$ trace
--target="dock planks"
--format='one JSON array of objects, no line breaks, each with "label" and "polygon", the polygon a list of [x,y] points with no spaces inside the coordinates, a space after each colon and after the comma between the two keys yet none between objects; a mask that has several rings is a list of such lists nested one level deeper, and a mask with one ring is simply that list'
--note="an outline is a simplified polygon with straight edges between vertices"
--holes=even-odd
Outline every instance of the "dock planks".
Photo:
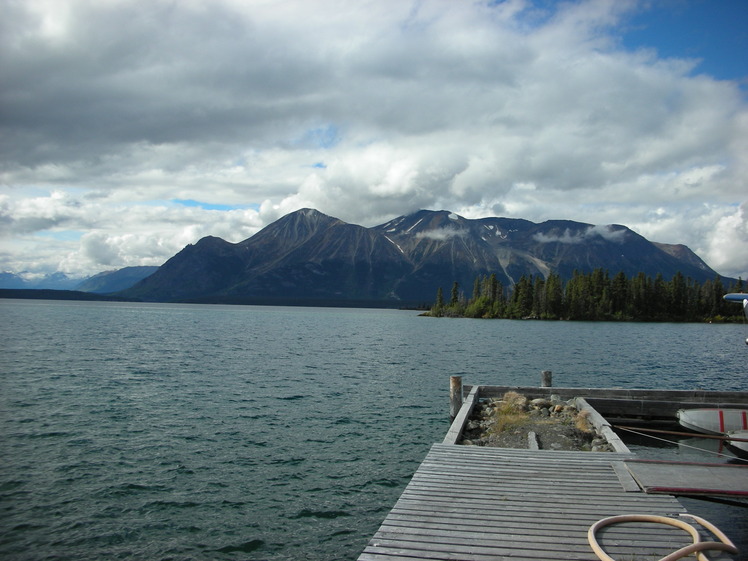
[{"label": "dock planks", "polygon": [[[593,561],[597,559],[587,541],[587,529],[599,519],[620,514],[653,514],[673,516],[686,511],[672,496],[644,494],[627,478],[621,463],[634,457],[628,454],[507,449],[434,444],[395,505],[358,560],[365,561],[461,560],[468,561],[562,559],[572,561]],[[691,542],[683,531],[664,525],[626,523],[604,529],[599,536],[600,543],[612,557],[622,559],[662,557]]]}]

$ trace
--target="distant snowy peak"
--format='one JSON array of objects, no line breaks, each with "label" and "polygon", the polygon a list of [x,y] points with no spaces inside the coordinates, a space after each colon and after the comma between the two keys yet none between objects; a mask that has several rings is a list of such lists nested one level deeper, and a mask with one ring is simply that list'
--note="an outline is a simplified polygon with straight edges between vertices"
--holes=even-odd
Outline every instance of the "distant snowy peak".
[{"label": "distant snowy peak", "polygon": [[9,289],[40,289],[63,290],[72,290],[81,282],[82,278],[73,278],[61,272],[43,275],[28,274],[23,272],[18,274],[9,272],[0,273],[0,288]]},{"label": "distant snowy peak", "polygon": [[443,210],[439,211],[421,210],[412,214],[399,217],[373,229],[395,235],[421,235],[425,232],[448,228],[454,230],[460,229],[467,223],[466,219],[452,212]]}]

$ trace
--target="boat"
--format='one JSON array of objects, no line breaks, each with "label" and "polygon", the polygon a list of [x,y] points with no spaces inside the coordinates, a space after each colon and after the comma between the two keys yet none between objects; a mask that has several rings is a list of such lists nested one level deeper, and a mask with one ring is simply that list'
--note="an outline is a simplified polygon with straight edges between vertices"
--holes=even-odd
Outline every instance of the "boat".
[{"label": "boat", "polygon": [[727,435],[729,438],[726,443],[730,448],[733,451],[739,456],[744,458],[748,458],[748,430],[737,430],[728,432]]},{"label": "boat", "polygon": [[743,304],[744,309],[748,318],[748,293],[729,293],[722,296],[725,301],[740,303]]},{"label": "boat", "polygon": [[[743,306],[744,314],[748,320],[748,293],[740,293],[729,293],[724,295],[723,298],[725,301],[737,303],[741,303]],[[745,342],[748,346],[748,338],[746,338]]]},{"label": "boat", "polygon": [[680,425],[694,431],[705,434],[712,434],[723,435],[729,432],[743,430],[748,430],[748,409],[710,408],[705,408],[701,409],[682,409],[677,412],[677,417]]}]

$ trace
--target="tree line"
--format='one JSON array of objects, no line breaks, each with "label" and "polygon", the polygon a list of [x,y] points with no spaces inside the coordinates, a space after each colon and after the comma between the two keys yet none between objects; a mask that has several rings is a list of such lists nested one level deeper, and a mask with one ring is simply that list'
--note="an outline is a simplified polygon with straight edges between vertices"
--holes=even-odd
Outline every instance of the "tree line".
[{"label": "tree line", "polygon": [[599,268],[589,273],[575,271],[570,279],[564,283],[559,275],[552,273],[546,278],[540,275],[523,275],[513,287],[503,287],[494,274],[479,276],[475,279],[471,296],[467,298],[462,287],[455,281],[447,300],[441,287],[437,290],[436,301],[427,314],[437,317],[449,317],[605,321],[672,321],[677,322],[742,321],[743,315],[741,307],[722,299],[726,292],[744,292],[743,279],[726,288],[720,277],[700,283],[677,273],[667,282],[660,273],[654,278],[641,273],[629,278],[622,271],[611,277],[607,271]]}]

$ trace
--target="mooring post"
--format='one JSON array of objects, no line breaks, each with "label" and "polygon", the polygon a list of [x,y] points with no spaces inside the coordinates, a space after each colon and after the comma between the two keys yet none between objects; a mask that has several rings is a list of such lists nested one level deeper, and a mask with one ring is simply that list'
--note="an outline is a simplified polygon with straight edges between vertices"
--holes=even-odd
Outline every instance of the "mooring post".
[{"label": "mooring post", "polygon": [[543,370],[541,373],[541,387],[552,387],[552,371],[548,370]]},{"label": "mooring post", "polygon": [[462,380],[462,376],[450,376],[450,422],[454,421],[462,405],[463,397]]}]

